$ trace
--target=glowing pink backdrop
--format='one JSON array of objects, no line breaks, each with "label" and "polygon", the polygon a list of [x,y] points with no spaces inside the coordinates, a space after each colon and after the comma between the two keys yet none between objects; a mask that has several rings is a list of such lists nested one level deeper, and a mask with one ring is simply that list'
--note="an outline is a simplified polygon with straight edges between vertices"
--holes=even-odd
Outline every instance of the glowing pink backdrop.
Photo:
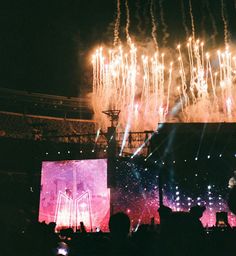
[{"label": "glowing pink backdrop", "polygon": [[79,228],[81,220],[89,231],[98,227],[102,229],[107,229],[107,224],[109,220],[110,204],[110,191],[107,187],[107,163],[106,159],[97,159],[95,160],[76,160],[70,161],[44,162],[42,164],[40,201],[39,220],[40,222],[45,221],[46,223],[53,222],[57,222],[57,229],[64,227],[73,227],[74,229]]}]

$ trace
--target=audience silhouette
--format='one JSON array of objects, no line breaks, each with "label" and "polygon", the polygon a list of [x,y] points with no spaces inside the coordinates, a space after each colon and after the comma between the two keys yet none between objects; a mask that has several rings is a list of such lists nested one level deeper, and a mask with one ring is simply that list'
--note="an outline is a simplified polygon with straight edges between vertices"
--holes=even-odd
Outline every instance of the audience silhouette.
[{"label": "audience silhouette", "polygon": [[72,228],[63,229],[58,233],[55,232],[56,223],[38,223],[34,217],[25,229],[17,231],[8,230],[6,223],[1,223],[1,232],[0,239],[2,246],[0,254],[6,256],[10,255],[39,256],[43,255],[48,256],[60,255],[83,256],[104,255],[125,256],[129,255],[142,256],[156,255],[157,256],[169,256],[182,255],[180,256],[211,255],[233,255],[235,250],[233,246],[236,236],[235,230],[227,225],[222,227],[204,228],[201,222],[201,218],[206,208],[198,205],[192,207],[189,212],[174,212],[169,207],[162,205],[158,210],[160,218],[160,224],[155,224],[153,218],[150,219],[150,224],[142,224],[137,226],[131,231],[131,222],[129,216],[122,212],[118,212],[110,216],[109,225],[109,233],[100,231],[92,233],[88,232],[83,222],[80,223],[80,229],[74,232]]},{"label": "audience silhouette", "polygon": [[122,212],[118,212],[110,217],[109,224],[109,228],[111,236],[110,238],[109,247],[109,254],[114,255],[134,255],[135,251],[131,241],[129,238],[130,228],[130,220],[127,214],[126,214]]}]

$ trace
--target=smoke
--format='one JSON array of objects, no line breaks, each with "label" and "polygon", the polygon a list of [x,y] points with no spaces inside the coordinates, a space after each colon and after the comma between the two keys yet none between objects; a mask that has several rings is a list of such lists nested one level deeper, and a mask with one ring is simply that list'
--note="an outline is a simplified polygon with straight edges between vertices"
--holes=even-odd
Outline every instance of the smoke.
[{"label": "smoke", "polygon": [[218,34],[216,23],[213,13],[212,14],[211,9],[209,5],[209,0],[207,0],[206,3],[206,7],[209,14],[212,26],[213,31],[213,35],[212,33],[211,37],[214,48],[216,45],[216,37]]},{"label": "smoke", "polygon": [[185,8],[184,4],[184,0],[181,0],[181,8],[182,18],[182,22],[186,35],[186,37],[189,37],[189,32],[186,22]]},{"label": "smoke", "polygon": [[167,47],[166,46],[168,42],[168,39],[170,35],[167,31],[168,31],[168,27],[164,17],[163,1],[165,0],[161,0],[159,1],[160,15],[161,23],[162,25],[163,39],[162,38],[163,47]]},{"label": "smoke", "polygon": [[143,33],[143,31],[141,25],[142,23],[140,15],[141,6],[140,5],[140,0],[137,0],[136,3],[136,8],[135,17],[137,21],[137,30],[139,35],[142,35]]}]

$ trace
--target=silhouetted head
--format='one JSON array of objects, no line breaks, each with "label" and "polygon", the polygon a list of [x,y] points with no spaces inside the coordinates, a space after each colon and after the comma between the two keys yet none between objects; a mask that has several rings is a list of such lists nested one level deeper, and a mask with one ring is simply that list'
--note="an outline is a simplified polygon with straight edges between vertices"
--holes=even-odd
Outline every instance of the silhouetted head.
[{"label": "silhouetted head", "polygon": [[109,229],[112,235],[118,237],[125,237],[129,234],[130,228],[130,220],[127,214],[126,214],[122,212],[118,212],[110,217],[109,224]]},{"label": "silhouetted head", "polygon": [[196,206],[191,207],[190,212],[191,215],[199,219],[202,217],[203,213],[206,209],[206,207],[204,206],[200,206],[196,205]]},{"label": "silhouetted head", "polygon": [[228,206],[231,211],[236,215],[236,186],[233,186],[229,193],[228,200]]},{"label": "silhouetted head", "polygon": [[158,212],[160,216],[161,219],[165,219],[169,218],[172,213],[172,209],[166,206],[163,205],[159,207]]},{"label": "silhouetted head", "polygon": [[48,225],[48,227],[51,232],[55,232],[56,224],[55,222],[50,222]]}]

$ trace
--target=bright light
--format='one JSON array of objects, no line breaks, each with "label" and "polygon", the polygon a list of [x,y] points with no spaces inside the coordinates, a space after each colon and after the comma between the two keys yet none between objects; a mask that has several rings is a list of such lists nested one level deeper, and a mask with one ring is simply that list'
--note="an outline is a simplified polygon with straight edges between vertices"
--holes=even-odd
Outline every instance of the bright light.
[{"label": "bright light", "polygon": [[170,121],[168,116],[176,106],[176,102],[180,102],[180,107],[177,114],[181,122],[236,122],[236,116],[234,115],[235,109],[235,88],[234,83],[236,76],[236,62],[229,49],[226,48],[216,52],[205,50],[205,45],[199,40],[188,40],[186,47],[180,45],[169,54],[165,52],[157,54],[155,50],[151,51],[150,49],[147,55],[142,51],[143,45],[137,45],[130,39],[128,43],[112,49],[100,48],[96,50],[92,57],[93,76],[93,81],[92,104],[94,112],[94,117],[100,128],[106,128],[109,122],[102,112],[106,108],[122,110],[119,117],[119,126],[124,131],[129,119],[130,129],[138,131],[145,130],[155,130],[157,124]]}]

